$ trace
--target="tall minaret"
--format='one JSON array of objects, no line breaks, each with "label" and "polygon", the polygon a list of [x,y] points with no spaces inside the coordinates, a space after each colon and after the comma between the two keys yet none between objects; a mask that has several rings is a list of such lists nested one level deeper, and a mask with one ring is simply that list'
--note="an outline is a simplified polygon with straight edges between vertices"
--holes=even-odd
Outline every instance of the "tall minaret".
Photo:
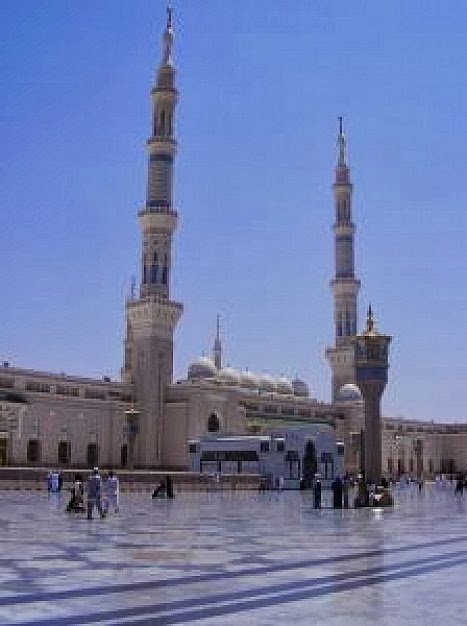
[{"label": "tall minaret", "polygon": [[221,316],[217,315],[216,322],[216,337],[214,342],[213,349],[214,363],[218,371],[222,369],[222,345],[220,337],[220,317]]},{"label": "tall minaret", "polygon": [[334,298],[335,347],[327,349],[326,354],[332,369],[332,393],[334,399],[338,390],[343,384],[355,382],[353,351],[351,339],[357,333],[357,297],[361,282],[355,278],[354,261],[354,239],[355,227],[352,221],[351,209],[352,187],[346,153],[346,141],[343,129],[343,119],[339,116],[338,157],[333,188],[335,204],[335,222],[333,228],[335,236],[335,276],[331,282]]},{"label": "tall minaret", "polygon": [[173,206],[173,163],[177,145],[174,136],[174,117],[178,94],[175,88],[175,70],[172,57],[173,37],[172,9],[167,9],[167,22],[163,37],[162,59],[158,69],[155,87],[151,90],[152,102],[152,135],[147,141],[149,156],[146,204],[138,213],[142,234],[140,297],[126,302],[127,318],[127,335],[125,346],[124,378],[133,383],[136,406],[141,413],[139,434],[137,438],[135,452],[135,466],[154,467],[163,463],[163,412],[164,390],[173,380],[173,338],[175,327],[183,309],[182,305],[170,299],[170,281],[172,254],[172,240],[177,222],[177,213]]}]

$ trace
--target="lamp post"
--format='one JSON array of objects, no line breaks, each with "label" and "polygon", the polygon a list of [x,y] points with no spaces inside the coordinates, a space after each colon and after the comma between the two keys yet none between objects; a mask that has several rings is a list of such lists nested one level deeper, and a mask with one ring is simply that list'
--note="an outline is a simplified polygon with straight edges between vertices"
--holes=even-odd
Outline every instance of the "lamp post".
[{"label": "lamp post", "polygon": [[376,331],[371,305],[368,310],[366,331],[354,338],[356,382],[362,394],[364,401],[365,420],[364,425],[364,458],[365,480],[367,484],[380,484],[382,476],[382,440],[381,417],[381,397],[387,382],[389,344],[392,338]]},{"label": "lamp post", "polygon": [[128,468],[132,470],[134,467],[134,452],[136,435],[138,434],[139,430],[139,425],[140,411],[133,406],[124,412],[125,416],[128,436]]}]

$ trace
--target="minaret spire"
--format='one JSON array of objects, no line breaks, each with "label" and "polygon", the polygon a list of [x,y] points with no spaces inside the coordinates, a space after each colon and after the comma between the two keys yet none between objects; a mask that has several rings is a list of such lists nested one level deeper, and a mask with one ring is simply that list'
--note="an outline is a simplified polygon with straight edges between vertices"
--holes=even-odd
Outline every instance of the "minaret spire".
[{"label": "minaret spire", "polygon": [[375,322],[372,309],[371,304],[369,304],[367,312],[366,329],[366,334],[370,334],[374,333],[375,329]]},{"label": "minaret spire", "polygon": [[166,28],[164,32],[163,39],[163,44],[164,46],[162,64],[172,65],[173,30],[173,10],[169,2],[167,8],[167,17]]},{"label": "minaret spire", "polygon": [[344,130],[343,117],[338,117],[337,162],[333,187],[335,206],[334,238],[335,244],[335,275],[331,282],[334,300],[335,347],[327,350],[327,356],[333,371],[333,397],[341,385],[354,381],[353,362],[351,354],[344,357],[343,352],[349,352],[351,343],[350,339],[357,333],[357,297],[361,282],[355,278],[354,257],[354,239],[355,227],[352,221],[351,203],[353,187],[350,178],[350,172],[347,162],[347,145]]},{"label": "minaret spire", "polygon": [[222,367],[222,345],[220,337],[220,315],[218,314],[216,318],[216,336],[213,349],[214,361],[216,367],[219,371]]},{"label": "minaret spire", "polygon": [[338,167],[346,167],[346,141],[345,136],[343,130],[343,119],[341,116],[338,118],[339,122],[338,147]]}]

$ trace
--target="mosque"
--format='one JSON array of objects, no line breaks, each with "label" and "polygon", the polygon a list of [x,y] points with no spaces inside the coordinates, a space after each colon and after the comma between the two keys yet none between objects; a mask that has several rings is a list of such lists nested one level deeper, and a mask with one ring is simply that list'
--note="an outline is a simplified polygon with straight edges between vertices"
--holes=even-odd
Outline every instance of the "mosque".
[{"label": "mosque", "polygon": [[[0,465],[79,467],[99,465],[116,468],[192,468],[191,456],[203,441],[257,436],[261,453],[272,443],[283,452],[293,438],[311,432],[315,438],[333,431],[346,472],[359,472],[362,454],[363,401],[355,380],[353,340],[357,332],[357,307],[360,282],[354,274],[354,225],[352,221],[352,188],[343,123],[340,118],[333,189],[335,210],[334,232],[335,275],[331,282],[334,298],[335,343],[325,351],[332,373],[332,402],[318,401],[305,381],[224,367],[219,323],[211,357],[202,356],[189,364],[186,379],[173,381],[174,332],[183,312],[183,304],[170,299],[172,243],[179,216],[173,204],[173,165],[176,154],[175,117],[179,95],[175,81],[172,15],[170,9],[163,35],[162,55],[152,96],[151,136],[148,140],[148,173],[146,202],[138,214],[142,237],[139,293],[126,301],[126,332],[121,380],[87,378],[20,368],[5,361],[0,367]],[[388,475],[430,476],[467,469],[467,424],[436,424],[432,422],[383,417],[383,472]],[[243,450],[244,469],[255,455]],[[233,455],[235,471],[241,471],[241,457]],[[327,463],[326,450],[318,462]],[[290,465],[297,460],[289,454]]]}]

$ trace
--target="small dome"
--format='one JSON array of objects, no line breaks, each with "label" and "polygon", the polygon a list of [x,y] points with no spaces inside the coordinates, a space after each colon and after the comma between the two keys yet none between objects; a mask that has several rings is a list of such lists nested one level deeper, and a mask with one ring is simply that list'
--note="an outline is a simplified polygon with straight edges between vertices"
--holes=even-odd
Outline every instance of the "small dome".
[{"label": "small dome", "polygon": [[240,386],[249,389],[258,389],[258,382],[257,378],[251,371],[245,370],[240,373]]},{"label": "small dome", "polygon": [[219,371],[217,376],[219,381],[225,384],[234,386],[238,386],[240,383],[240,374],[234,369],[230,367],[225,367]]},{"label": "small dome", "polygon": [[308,386],[305,382],[298,378],[295,378],[292,382],[292,386],[294,395],[301,397],[309,397],[310,393],[309,387]]},{"label": "small dome", "polygon": [[188,379],[198,379],[213,378],[217,375],[217,370],[214,363],[210,358],[202,356],[197,359],[190,364],[188,370]]},{"label": "small dome", "polygon": [[336,401],[347,402],[362,401],[362,395],[357,385],[351,383],[347,383],[340,387],[336,394]]},{"label": "small dome", "polygon": [[291,381],[285,377],[281,376],[281,377],[277,379],[277,390],[279,394],[289,395],[293,395],[294,391],[293,386]]},{"label": "small dome", "polygon": [[275,379],[271,376],[267,374],[263,374],[259,376],[258,383],[260,391],[273,392],[277,391],[277,385]]}]

